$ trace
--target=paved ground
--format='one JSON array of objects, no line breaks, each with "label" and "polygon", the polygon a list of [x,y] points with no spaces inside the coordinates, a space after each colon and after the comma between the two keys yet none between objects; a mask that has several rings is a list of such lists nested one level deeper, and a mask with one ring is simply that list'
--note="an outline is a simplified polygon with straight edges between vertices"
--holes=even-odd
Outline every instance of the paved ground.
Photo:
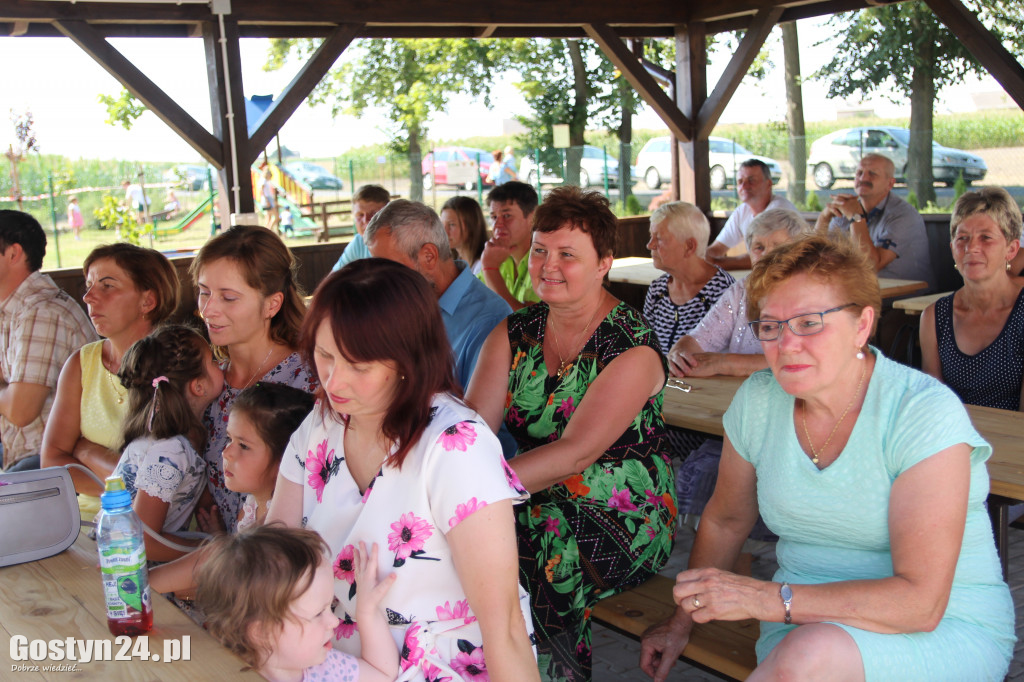
[{"label": "paved ground", "polygon": [[[639,668],[639,643],[600,626],[595,626],[593,634],[594,662],[593,682],[651,682],[649,678]],[[1007,680],[1024,681],[1024,531],[1010,528],[1010,586],[1017,613],[1017,644]],[[661,573],[673,577],[677,571],[685,567],[692,538],[684,528],[681,532],[669,563]],[[680,662],[675,667],[671,682],[711,682],[721,679]],[[775,567],[774,556],[756,560],[753,567],[753,572],[756,577],[770,578]]]}]

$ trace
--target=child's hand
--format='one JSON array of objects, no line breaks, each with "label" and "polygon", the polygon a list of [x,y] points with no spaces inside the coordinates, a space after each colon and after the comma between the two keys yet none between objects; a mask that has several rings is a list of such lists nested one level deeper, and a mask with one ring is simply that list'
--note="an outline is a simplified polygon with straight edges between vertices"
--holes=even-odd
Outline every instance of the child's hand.
[{"label": "child's hand", "polygon": [[357,610],[366,613],[378,609],[385,595],[397,579],[397,573],[392,572],[382,581],[377,581],[378,547],[375,542],[368,554],[364,543],[360,542],[354,553],[354,570],[356,583],[357,605]]},{"label": "child's hand", "polygon": [[214,505],[209,508],[198,508],[196,512],[196,518],[198,527],[204,532],[208,534],[224,533],[225,529],[221,515],[218,506]]}]

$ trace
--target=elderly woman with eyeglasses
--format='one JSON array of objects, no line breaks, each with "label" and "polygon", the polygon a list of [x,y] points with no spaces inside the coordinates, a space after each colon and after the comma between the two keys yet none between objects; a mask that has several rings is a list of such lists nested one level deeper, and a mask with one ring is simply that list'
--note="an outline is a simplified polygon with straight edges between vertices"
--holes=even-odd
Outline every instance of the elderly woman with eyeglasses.
[{"label": "elderly woman with eyeglasses", "polygon": [[[748,285],[750,328],[763,346],[771,370],[755,373],[740,389],[723,420],[726,436],[718,484],[700,525],[687,570],[678,575],[673,594],[678,606],[673,617],[648,633],[643,642],[641,665],[656,680],[663,680],[688,639],[693,622],[755,618],[761,621],[757,668],[748,679],[867,680],[1003,680],[1015,642],[1013,603],[1001,575],[985,504],[989,484],[985,463],[992,449],[974,429],[960,400],[936,379],[889,360],[867,345],[880,309],[880,294],[874,272],[855,244],[817,234],[779,248],[755,266]],[[777,535],[779,569],[770,583],[726,572],[759,512]]]}]

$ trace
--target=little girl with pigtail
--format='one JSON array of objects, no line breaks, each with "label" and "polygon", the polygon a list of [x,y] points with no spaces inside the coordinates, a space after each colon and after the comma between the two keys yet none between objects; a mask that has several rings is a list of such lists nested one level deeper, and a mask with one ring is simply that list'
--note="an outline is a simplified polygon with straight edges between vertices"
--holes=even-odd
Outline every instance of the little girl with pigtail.
[{"label": "little girl with pigtail", "polygon": [[[144,523],[167,539],[179,544],[196,545],[198,541],[175,534],[187,529],[200,496],[205,488],[206,474],[205,462],[197,450],[202,448],[207,433],[200,422],[204,411],[223,389],[223,373],[215,362],[209,346],[200,334],[186,326],[168,325],[157,329],[131,346],[124,355],[118,377],[128,392],[128,413],[122,425],[121,457],[113,474],[122,477],[132,497],[134,509]],[[183,554],[147,536],[145,540],[147,557],[151,561],[169,561]]]}]

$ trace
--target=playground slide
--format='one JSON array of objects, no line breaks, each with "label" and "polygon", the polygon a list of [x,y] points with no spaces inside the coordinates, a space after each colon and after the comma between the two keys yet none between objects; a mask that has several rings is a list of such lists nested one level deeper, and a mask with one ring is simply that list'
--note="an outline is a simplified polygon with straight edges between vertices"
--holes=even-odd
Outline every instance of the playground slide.
[{"label": "playground slide", "polygon": [[181,233],[190,227],[207,214],[210,210],[215,199],[215,195],[209,196],[194,209],[186,215],[176,224],[172,226],[156,228],[155,233],[157,237]]},{"label": "playground slide", "polygon": [[299,206],[292,202],[282,191],[278,195],[278,201],[280,208],[288,207],[293,217],[293,228],[297,236],[302,236],[311,234],[317,223],[308,217],[303,215]]}]

